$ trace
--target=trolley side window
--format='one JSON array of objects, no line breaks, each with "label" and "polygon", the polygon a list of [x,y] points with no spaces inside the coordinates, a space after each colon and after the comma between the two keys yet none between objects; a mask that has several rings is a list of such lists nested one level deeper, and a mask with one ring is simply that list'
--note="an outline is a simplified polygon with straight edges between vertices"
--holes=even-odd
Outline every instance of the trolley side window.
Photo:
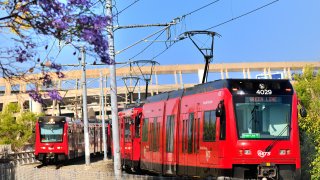
[{"label": "trolley side window", "polygon": [[151,147],[152,151],[156,152],[159,151],[160,134],[160,123],[158,122],[157,121],[158,118],[156,117],[154,117],[154,119],[153,123],[149,123],[151,124],[152,131],[151,129],[152,136],[151,140],[152,138]]},{"label": "trolley side window", "polygon": [[188,153],[192,153],[193,149],[192,144],[193,146],[193,134],[194,118],[194,113],[190,113],[189,115],[189,119],[188,123],[189,127],[188,128]]},{"label": "trolley side window", "polygon": [[131,123],[130,125],[131,119],[129,118],[125,118],[125,142],[131,142],[131,128],[130,130],[131,125]]},{"label": "trolley side window", "polygon": [[156,132],[157,128],[156,124],[157,122],[155,117],[154,120],[152,124],[151,123],[152,128],[152,132],[151,130],[152,136],[152,146],[151,147],[152,151],[156,151],[156,144],[157,140],[156,142],[157,137],[157,133]]},{"label": "trolley side window", "polygon": [[219,139],[221,140],[225,140],[226,138],[226,117],[224,112],[220,118],[220,135]]},{"label": "trolley side window", "polygon": [[174,143],[174,115],[169,115],[168,117],[167,115],[166,128],[166,152],[173,152],[174,145],[173,141]]},{"label": "trolley side window", "polygon": [[41,142],[62,142],[63,128],[63,123],[52,124],[48,124],[40,123],[40,138]]},{"label": "trolley side window", "polygon": [[135,117],[135,136],[136,138],[140,138],[140,124],[141,112],[139,115]]},{"label": "trolley side window", "polygon": [[215,141],[216,123],[216,118],[215,111],[211,110],[213,111],[205,111],[204,114],[203,133],[203,141]]},{"label": "trolley side window", "polygon": [[185,153],[186,151],[186,140],[185,142],[186,136],[187,124],[187,120],[183,120],[182,133],[182,139],[181,137],[182,141],[182,152]]},{"label": "trolley side window", "polygon": [[142,139],[143,142],[147,142],[148,140],[148,123],[149,119],[147,118],[146,117],[143,121],[142,137]]}]

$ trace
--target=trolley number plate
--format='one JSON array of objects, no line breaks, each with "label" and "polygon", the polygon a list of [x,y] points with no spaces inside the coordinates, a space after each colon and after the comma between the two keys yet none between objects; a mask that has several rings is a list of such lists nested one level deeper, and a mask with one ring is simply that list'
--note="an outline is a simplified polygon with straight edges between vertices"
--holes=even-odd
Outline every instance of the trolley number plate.
[{"label": "trolley number plate", "polygon": [[271,95],[272,94],[272,90],[258,90],[257,89],[256,94],[263,95]]}]

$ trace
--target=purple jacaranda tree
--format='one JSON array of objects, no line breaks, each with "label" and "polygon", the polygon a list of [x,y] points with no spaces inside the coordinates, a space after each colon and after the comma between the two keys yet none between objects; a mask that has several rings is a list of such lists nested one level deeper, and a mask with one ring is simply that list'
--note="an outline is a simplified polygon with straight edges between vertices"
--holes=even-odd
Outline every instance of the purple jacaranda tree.
[{"label": "purple jacaranda tree", "polygon": [[37,91],[35,90],[30,91],[28,92],[30,97],[35,101],[42,104],[43,102],[44,104],[44,101],[41,94]]},{"label": "purple jacaranda tree", "polygon": [[60,101],[62,100],[62,98],[59,92],[55,89],[53,90],[48,91],[48,94],[47,95],[52,99],[54,99]]},{"label": "purple jacaranda tree", "polygon": [[[108,43],[105,30],[111,19],[101,13],[102,1],[82,0],[0,0],[0,33],[5,32],[10,40],[10,45],[0,47],[0,77],[7,78],[22,78],[31,73],[33,73],[37,70],[43,74],[40,78],[43,86],[48,87],[52,85],[52,76],[47,72],[54,70],[58,78],[63,78],[66,76],[61,72],[62,66],[54,62],[43,57],[38,53],[41,48],[47,50],[49,45],[40,42],[38,38],[45,38],[49,37],[60,42],[64,42],[78,49],[77,45],[80,43],[86,43],[86,50],[91,52],[100,59],[102,63],[110,64],[114,63],[110,59],[108,53]],[[30,97],[38,102],[42,103],[41,97],[41,93],[35,89],[29,92]],[[51,99],[62,100],[58,91],[52,91],[47,94]],[[47,70],[45,72],[43,67],[38,68],[41,63]],[[47,64],[43,63],[49,61],[52,63]]]}]

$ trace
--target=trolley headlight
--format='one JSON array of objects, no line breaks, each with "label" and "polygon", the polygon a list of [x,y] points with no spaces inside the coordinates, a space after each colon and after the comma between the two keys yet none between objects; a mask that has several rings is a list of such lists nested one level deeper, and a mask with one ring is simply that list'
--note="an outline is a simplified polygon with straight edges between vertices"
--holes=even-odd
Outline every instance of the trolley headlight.
[{"label": "trolley headlight", "polygon": [[244,95],[246,93],[242,90],[238,90],[237,93],[239,95]]},{"label": "trolley headlight", "polygon": [[249,149],[245,150],[244,149],[244,154],[247,155],[251,155],[251,150],[247,150]]},{"label": "trolley headlight", "polygon": [[59,150],[63,148],[61,146],[57,146],[57,150],[58,148]]},{"label": "trolley headlight", "polygon": [[287,155],[288,155],[292,152],[290,150],[286,150]]},{"label": "trolley headlight", "polygon": [[46,147],[39,147],[42,149],[46,149]]},{"label": "trolley headlight", "polygon": [[292,152],[288,149],[284,150],[282,148],[279,152],[279,155],[288,155]]},{"label": "trolley headlight", "polygon": [[241,156],[244,155],[251,155],[251,150],[250,149],[246,149],[246,150],[241,149],[240,148],[239,153]]}]

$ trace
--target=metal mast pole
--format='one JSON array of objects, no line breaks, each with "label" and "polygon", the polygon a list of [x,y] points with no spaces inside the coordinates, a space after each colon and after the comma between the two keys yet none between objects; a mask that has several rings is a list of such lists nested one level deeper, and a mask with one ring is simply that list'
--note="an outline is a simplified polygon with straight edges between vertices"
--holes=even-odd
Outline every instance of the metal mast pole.
[{"label": "metal mast pole", "polygon": [[[112,124],[113,149],[114,157],[114,170],[116,179],[120,179],[121,177],[121,166],[119,138],[119,126],[118,117],[117,96],[117,91],[116,78],[115,57],[114,43],[113,24],[112,19],[107,27],[108,34],[109,50],[109,55],[112,62],[113,63],[109,66],[110,74],[110,86],[111,102]],[[113,17],[112,16],[112,0],[107,0],[106,3],[106,8],[107,16]]]},{"label": "metal mast pole", "polygon": [[101,100],[101,104],[102,110],[101,108],[102,114],[102,125],[103,141],[104,156],[104,160],[108,159],[107,158],[107,154],[106,139],[105,119],[104,98],[104,94],[103,87],[104,89],[103,77],[102,72],[100,72],[101,84],[101,89],[100,93],[101,92],[100,96]]},{"label": "metal mast pole", "polygon": [[145,101],[147,99],[148,95],[148,91],[149,79],[146,79],[146,88]]},{"label": "metal mast pole", "polygon": [[140,80],[138,80],[138,102],[139,104],[141,100],[140,87]]},{"label": "metal mast pole", "polygon": [[[78,113],[78,93],[76,93],[75,98],[75,119],[78,119],[79,118]],[[76,82],[76,90],[77,90],[78,90],[79,86],[78,88],[79,79],[77,79]],[[78,91],[75,91],[77,92],[78,92]]]},{"label": "metal mast pole", "polygon": [[84,131],[85,149],[85,162],[87,166],[90,165],[90,156],[89,141],[88,124],[87,104],[87,95],[86,78],[86,70],[85,55],[85,51],[84,47],[81,47],[82,61],[82,82],[83,104],[83,113]]}]

